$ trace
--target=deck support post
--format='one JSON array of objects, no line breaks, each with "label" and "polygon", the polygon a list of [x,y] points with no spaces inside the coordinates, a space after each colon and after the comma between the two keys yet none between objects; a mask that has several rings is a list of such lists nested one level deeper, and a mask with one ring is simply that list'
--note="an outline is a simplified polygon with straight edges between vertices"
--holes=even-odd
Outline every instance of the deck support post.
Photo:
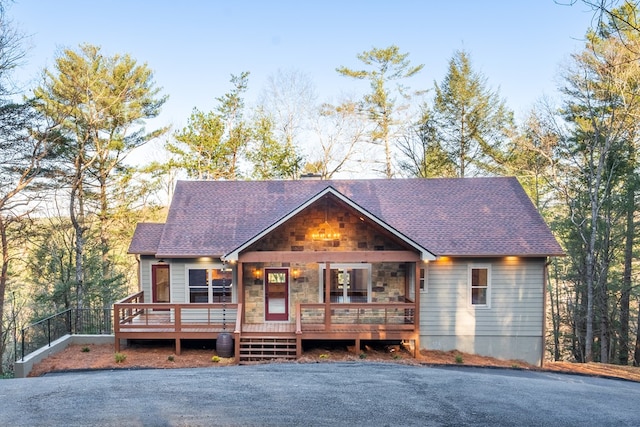
[{"label": "deck support post", "polygon": [[181,353],[181,340],[180,338],[176,338],[175,341],[175,349],[176,355],[180,355]]},{"label": "deck support post", "polygon": [[296,332],[296,359],[300,359],[300,358],[302,355],[302,333],[300,332]]},{"label": "deck support post", "polygon": [[234,362],[237,364],[241,363],[240,362],[240,352],[241,344],[240,346],[241,336],[241,332],[237,330],[233,333],[234,337]]},{"label": "deck support post", "polygon": [[361,344],[360,337],[358,336],[356,336],[355,340],[355,344],[354,348],[355,354],[359,354],[361,350]]},{"label": "deck support post", "polygon": [[330,263],[328,260],[325,264],[324,286],[325,294],[324,292],[325,298],[325,331],[329,331],[331,328],[331,312],[330,290],[331,276]]}]

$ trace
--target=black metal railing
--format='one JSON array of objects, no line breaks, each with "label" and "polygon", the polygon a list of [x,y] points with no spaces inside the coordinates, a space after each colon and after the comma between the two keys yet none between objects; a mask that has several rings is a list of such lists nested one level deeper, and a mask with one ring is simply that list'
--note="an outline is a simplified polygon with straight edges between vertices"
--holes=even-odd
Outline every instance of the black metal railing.
[{"label": "black metal railing", "polygon": [[[43,347],[50,346],[52,342],[68,334],[86,334],[90,335],[109,334],[113,334],[113,320],[112,309],[106,309],[102,308],[94,309],[80,309],[70,308],[29,325],[21,330],[20,345],[20,359],[24,359],[24,357]],[[16,350],[16,360],[19,353]]]}]

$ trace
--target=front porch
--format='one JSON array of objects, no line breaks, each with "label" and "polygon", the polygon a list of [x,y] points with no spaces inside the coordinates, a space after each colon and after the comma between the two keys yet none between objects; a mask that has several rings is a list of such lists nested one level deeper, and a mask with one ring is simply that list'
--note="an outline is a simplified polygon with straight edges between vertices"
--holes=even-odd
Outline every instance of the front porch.
[{"label": "front porch", "polygon": [[216,340],[221,332],[232,333],[234,340],[234,356],[237,363],[248,360],[280,357],[299,358],[302,353],[303,340],[339,340],[354,341],[355,352],[359,351],[361,341],[398,341],[410,343],[413,350],[419,348],[419,333],[416,323],[416,303],[411,301],[387,303],[297,303],[293,322],[242,323],[242,303],[144,303],[144,292],[138,292],[114,304],[114,320],[115,352],[120,351],[121,339],[170,339],[175,341],[176,354],[180,354],[182,340],[197,339]]}]

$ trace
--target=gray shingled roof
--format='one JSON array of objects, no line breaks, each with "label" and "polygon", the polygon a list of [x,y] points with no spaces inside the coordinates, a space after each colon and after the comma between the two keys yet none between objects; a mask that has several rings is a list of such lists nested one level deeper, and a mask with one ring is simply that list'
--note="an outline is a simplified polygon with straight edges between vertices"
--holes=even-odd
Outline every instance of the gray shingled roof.
[{"label": "gray shingled roof", "polygon": [[129,253],[145,255],[155,255],[161,239],[165,224],[161,223],[138,223],[128,250]]},{"label": "gray shingled roof", "polygon": [[448,179],[343,180],[251,181],[181,181],[177,183],[167,220],[157,240],[158,224],[139,224],[129,249],[129,253],[154,254],[158,257],[177,257],[218,256],[226,254],[242,245],[292,212],[316,195],[330,186],[370,213],[431,252],[439,256],[546,256],[561,255],[563,251],[515,178],[456,178]]}]

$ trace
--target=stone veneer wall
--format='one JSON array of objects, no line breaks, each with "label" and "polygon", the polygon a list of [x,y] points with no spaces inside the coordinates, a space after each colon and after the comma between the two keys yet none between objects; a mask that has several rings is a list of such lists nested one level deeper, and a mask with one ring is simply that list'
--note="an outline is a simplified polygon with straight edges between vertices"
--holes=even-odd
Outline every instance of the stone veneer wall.
[{"label": "stone veneer wall", "polygon": [[[265,305],[263,277],[256,281],[253,275],[254,268],[260,270],[262,276],[264,268],[289,268],[289,320],[292,321],[296,318],[296,303],[317,303],[319,300],[319,273],[318,264],[314,263],[307,264],[297,263],[249,263],[244,265],[243,276],[243,283],[245,291],[245,321],[248,323],[263,323],[265,320]],[[292,272],[294,270],[300,271],[297,279],[294,279]]]},{"label": "stone veneer wall", "polygon": [[372,265],[372,302],[384,303],[387,302],[403,302],[405,295],[405,284],[408,279],[407,274],[407,265],[402,263],[376,263]]},{"label": "stone veneer wall", "polygon": [[[329,201],[326,212],[322,201],[319,206],[310,207],[250,247],[249,251],[271,250],[300,251],[345,251],[403,250],[404,248],[399,242],[381,230],[380,231],[359,218],[361,217],[346,207],[339,207]],[[324,222],[326,218],[334,232],[340,232],[340,239],[327,241],[312,241],[311,232]]]},{"label": "stone veneer wall", "polygon": [[[350,208],[338,206],[330,201],[320,203],[307,209],[250,247],[247,251],[351,251],[404,250],[403,246],[393,237],[360,219]],[[245,294],[245,321],[249,323],[264,323],[264,292],[263,277],[256,281],[252,271],[271,267],[280,268],[289,268],[289,320],[293,321],[296,316],[296,303],[320,303],[320,291],[319,278],[320,266],[316,263],[251,263],[244,265],[243,273]],[[405,263],[377,263],[372,265],[372,302],[393,302],[404,301],[407,267]],[[340,238],[332,241],[313,241],[311,237],[312,230],[321,225],[326,219],[335,232],[340,232]],[[293,276],[293,270],[299,272],[296,280]]]}]

